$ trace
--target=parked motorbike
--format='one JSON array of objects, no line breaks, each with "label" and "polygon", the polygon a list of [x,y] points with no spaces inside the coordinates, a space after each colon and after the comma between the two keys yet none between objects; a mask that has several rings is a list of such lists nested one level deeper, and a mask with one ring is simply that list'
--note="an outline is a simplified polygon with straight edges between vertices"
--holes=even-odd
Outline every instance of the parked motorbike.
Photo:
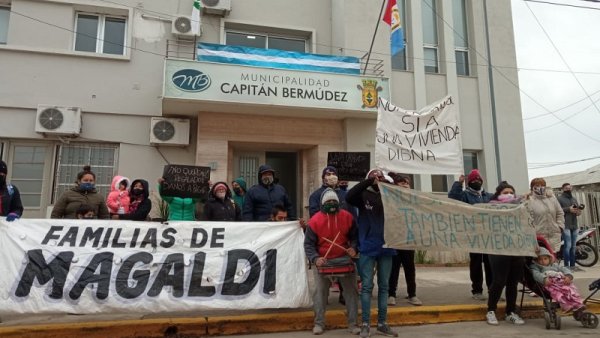
[{"label": "parked motorbike", "polygon": [[[598,253],[596,249],[591,243],[592,241],[592,237],[595,236],[595,229],[591,228],[587,229],[584,228],[579,230],[577,238],[575,254],[576,258],[576,263],[584,267],[590,267],[594,265],[598,262]],[[562,242],[560,251],[557,255],[557,260],[562,260],[564,243]]]}]

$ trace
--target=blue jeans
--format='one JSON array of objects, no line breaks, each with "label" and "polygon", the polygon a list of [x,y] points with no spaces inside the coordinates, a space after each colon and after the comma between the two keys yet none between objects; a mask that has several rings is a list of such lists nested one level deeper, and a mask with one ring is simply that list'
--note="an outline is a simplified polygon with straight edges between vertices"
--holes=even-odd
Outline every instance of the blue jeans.
[{"label": "blue jeans", "polygon": [[378,323],[386,323],[387,313],[387,302],[389,286],[389,280],[392,264],[392,256],[379,256],[373,257],[360,255],[358,266],[362,284],[362,287],[360,296],[362,312],[362,323],[370,323],[371,300],[374,283],[374,277],[375,267],[377,267],[378,303],[378,314],[377,319]]},{"label": "blue jeans", "polygon": [[564,265],[567,267],[575,267],[576,253],[575,255],[576,249],[576,245],[578,232],[577,228],[573,230],[565,229],[563,231],[563,239],[564,243],[563,252]]}]

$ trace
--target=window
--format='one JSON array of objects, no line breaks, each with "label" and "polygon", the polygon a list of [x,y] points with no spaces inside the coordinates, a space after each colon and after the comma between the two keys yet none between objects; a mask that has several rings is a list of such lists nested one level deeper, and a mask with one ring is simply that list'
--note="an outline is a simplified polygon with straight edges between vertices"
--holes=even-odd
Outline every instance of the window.
[{"label": "window", "polygon": [[404,29],[405,48],[400,52],[393,56],[392,57],[392,70],[408,70],[407,61],[407,45],[406,40],[407,32],[406,9],[406,4],[405,0],[398,0],[397,3],[400,16],[401,24],[403,31]]},{"label": "window", "polygon": [[11,172],[11,183],[15,185],[19,189],[22,202],[24,207],[40,207],[44,173],[44,167],[46,155],[46,146],[15,146],[14,151]]},{"label": "window", "polygon": [[439,73],[438,52],[438,36],[437,19],[436,0],[423,0],[422,9],[424,56],[425,72],[430,73]]},{"label": "window", "polygon": [[125,18],[102,15],[97,15],[78,13],[77,17],[75,31],[75,50],[79,51],[119,55],[125,54],[126,19]]},{"label": "window", "polygon": [[448,192],[449,190],[449,181],[451,176],[445,175],[432,175],[431,177],[432,187],[432,191],[435,192]]},{"label": "window", "polygon": [[463,161],[464,165],[465,175],[467,175],[471,170],[479,168],[478,163],[478,154],[475,152],[470,152],[467,151],[463,152]]},{"label": "window", "polygon": [[468,39],[466,8],[465,0],[452,0],[454,28],[454,35],[455,53],[457,74],[460,75],[466,76],[470,75],[469,68]]},{"label": "window", "polygon": [[5,44],[7,43],[8,31],[10,15],[10,7],[6,7],[0,6],[0,44]]},{"label": "window", "polygon": [[235,45],[249,47],[269,49],[275,49],[299,52],[306,52],[306,40],[301,38],[279,36],[262,33],[258,34],[243,32],[227,31],[225,36],[226,38],[225,45]]},{"label": "window", "polygon": [[106,196],[110,191],[111,180],[115,174],[116,164],[117,147],[103,144],[71,144],[60,146],[58,153],[57,164],[57,169],[55,177],[55,185],[53,201],[57,200],[61,193],[71,188],[77,180],[77,174],[82,171],[84,166],[89,164],[96,177],[96,188],[100,194]]}]

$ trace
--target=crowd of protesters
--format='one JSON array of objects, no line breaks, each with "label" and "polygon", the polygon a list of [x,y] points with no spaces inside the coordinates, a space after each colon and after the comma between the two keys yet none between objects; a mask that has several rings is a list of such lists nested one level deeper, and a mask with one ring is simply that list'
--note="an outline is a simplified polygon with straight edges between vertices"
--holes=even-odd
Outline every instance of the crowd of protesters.
[{"label": "crowd of protesters", "polygon": [[[314,296],[314,334],[323,334],[325,327],[325,309],[332,279],[320,273],[328,268],[345,269],[345,273],[336,279],[340,286],[340,302],[346,305],[349,331],[362,337],[370,336],[371,301],[375,278],[377,282],[377,333],[388,336],[399,336],[387,323],[387,305],[396,305],[399,270],[403,267],[407,289],[406,297],[409,303],[417,306],[423,304],[416,294],[414,251],[384,248],[384,211],[378,183],[383,182],[411,189],[411,175],[384,172],[378,169],[371,169],[365,179],[348,190],[348,182],[339,180],[336,167],[328,166],[322,170],[322,185],[311,194],[309,200],[309,220],[299,219],[305,233],[304,249],[310,264],[314,266],[315,291]],[[281,221],[298,219],[295,208],[284,187],[277,183],[276,171],[270,165],[263,165],[258,168],[257,183],[248,189],[244,178],[238,178],[231,182],[217,182],[212,184],[201,211],[197,211],[200,199],[163,195],[162,188],[165,178],[158,178],[158,191],[163,203],[168,204],[168,221]],[[517,204],[527,200],[536,233],[545,237],[555,252],[560,249],[561,236],[565,238],[565,266],[575,272],[574,250],[577,227],[577,217],[582,213],[571,194],[572,188],[567,182],[562,186],[563,194],[557,199],[541,177],[531,180],[530,191],[519,197],[512,185],[505,181],[499,183],[493,194],[483,190],[484,180],[478,170],[473,170],[466,176],[461,176],[451,187],[447,197],[470,204],[485,203],[508,203]],[[105,219],[146,221],[152,208],[148,182],[143,179],[130,180],[123,176],[115,176],[110,186],[111,190],[106,198],[96,190],[96,176],[88,165],[78,174],[74,186],[63,192],[57,200],[51,213],[51,218],[78,219]],[[522,278],[524,257],[470,253],[471,292],[474,299],[488,301],[487,324],[497,325],[496,309],[503,291],[506,296],[506,321],[519,325],[525,323],[516,313],[517,284]],[[0,160],[0,215],[10,222],[18,219],[24,214],[19,189],[7,180],[8,170],[6,163]],[[362,310],[362,318],[358,318],[359,300]],[[484,294],[484,280],[489,296]]]}]

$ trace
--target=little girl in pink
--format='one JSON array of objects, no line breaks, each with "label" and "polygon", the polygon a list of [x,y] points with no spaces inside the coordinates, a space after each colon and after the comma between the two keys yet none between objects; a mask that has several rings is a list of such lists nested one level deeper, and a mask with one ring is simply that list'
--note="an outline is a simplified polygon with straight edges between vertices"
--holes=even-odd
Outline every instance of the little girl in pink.
[{"label": "little girl in pink", "polygon": [[130,200],[129,193],[127,189],[130,183],[129,178],[122,176],[115,176],[112,181],[111,188],[111,192],[108,194],[106,202],[109,211],[111,215],[121,215],[129,213]]},{"label": "little girl in pink", "polygon": [[559,303],[562,310],[566,312],[573,311],[580,312],[584,310],[585,306],[579,293],[572,281],[574,276],[569,269],[553,262],[554,258],[547,249],[541,247],[538,257],[530,266],[534,279],[539,283],[544,285],[544,289],[550,293],[552,299]]}]

